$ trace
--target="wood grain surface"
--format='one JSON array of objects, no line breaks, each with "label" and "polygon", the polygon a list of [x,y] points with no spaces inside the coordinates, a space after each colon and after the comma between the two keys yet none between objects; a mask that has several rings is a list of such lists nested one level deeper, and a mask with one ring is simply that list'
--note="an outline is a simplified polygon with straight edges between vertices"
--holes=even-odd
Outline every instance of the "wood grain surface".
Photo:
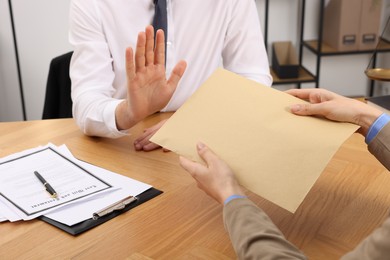
[{"label": "wood grain surface", "polygon": [[[72,119],[66,119],[0,123],[0,157],[51,142],[57,145],[66,144],[75,156],[80,159],[118,173],[150,184],[165,193],[101,225],[75,237],[39,220],[0,223],[0,259],[138,259],[142,260],[157,259],[235,259],[236,256],[222,222],[222,207],[198,189],[194,181],[179,165],[177,155],[171,152],[164,152],[160,149],[152,152],[138,152],[134,150],[133,141],[144,129],[167,117],[171,114],[155,114],[131,129],[131,135],[117,139],[96,138],[83,135]],[[346,252],[352,249],[365,237],[381,224],[388,214],[390,202],[390,175],[367,150],[362,136],[354,133],[343,145],[332,159],[295,214],[289,212],[249,192],[248,196],[258,205],[264,209],[289,240],[299,247],[310,259],[337,259]]]}]

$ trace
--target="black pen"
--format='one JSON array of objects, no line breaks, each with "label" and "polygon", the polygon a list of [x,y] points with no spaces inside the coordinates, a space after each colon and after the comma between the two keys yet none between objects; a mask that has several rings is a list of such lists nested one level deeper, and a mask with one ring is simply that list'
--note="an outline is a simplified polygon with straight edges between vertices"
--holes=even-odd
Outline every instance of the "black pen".
[{"label": "black pen", "polygon": [[51,195],[51,197],[55,198],[57,197],[57,193],[56,192],[51,186],[39,173],[40,172],[34,171],[34,173],[36,176],[44,186],[45,187],[47,192]]}]

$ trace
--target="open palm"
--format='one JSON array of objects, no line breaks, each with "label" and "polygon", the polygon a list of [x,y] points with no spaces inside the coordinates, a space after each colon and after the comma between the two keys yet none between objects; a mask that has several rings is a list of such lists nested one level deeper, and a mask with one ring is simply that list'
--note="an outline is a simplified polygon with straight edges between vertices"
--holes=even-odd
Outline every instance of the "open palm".
[{"label": "open palm", "polygon": [[152,26],[148,26],[144,32],[140,32],[138,36],[135,59],[132,48],[127,48],[126,55],[127,88],[128,92],[125,112],[126,116],[120,117],[127,119],[129,123],[121,123],[129,128],[136,123],[142,120],[149,115],[162,109],[168,103],[174,92],[186,68],[186,63],[183,61],[179,61],[172,71],[171,75],[167,81],[165,71],[165,39],[163,30],[157,30],[156,41],[154,45],[154,30]]}]

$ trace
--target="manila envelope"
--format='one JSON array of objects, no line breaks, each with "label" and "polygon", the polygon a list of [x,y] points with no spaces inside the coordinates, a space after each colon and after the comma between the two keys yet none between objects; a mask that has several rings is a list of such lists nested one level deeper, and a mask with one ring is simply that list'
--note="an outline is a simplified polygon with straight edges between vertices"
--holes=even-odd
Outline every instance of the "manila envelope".
[{"label": "manila envelope", "polygon": [[193,95],[183,104],[151,139],[151,141],[178,154],[198,162],[204,163],[198,155],[196,148],[197,142],[201,141],[208,146],[233,169],[240,184],[253,192],[291,212],[295,212],[334,154],[345,140],[358,129],[357,125],[336,122],[316,117],[294,115],[289,110],[289,105],[306,102],[283,92],[263,85],[222,69],[217,69]]}]

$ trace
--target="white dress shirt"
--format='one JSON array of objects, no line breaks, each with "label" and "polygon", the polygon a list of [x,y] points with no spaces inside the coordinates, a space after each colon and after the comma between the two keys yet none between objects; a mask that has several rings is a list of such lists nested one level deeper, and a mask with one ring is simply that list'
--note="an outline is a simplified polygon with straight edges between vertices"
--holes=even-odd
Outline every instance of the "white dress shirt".
[{"label": "white dress shirt", "polygon": [[[125,67],[125,50],[129,45],[135,49],[138,32],[145,30],[146,26],[152,23],[154,12],[154,5],[152,0],[72,0],[70,8],[70,24],[69,39],[74,48],[70,69],[72,85],[73,116],[83,132],[88,135],[110,137],[114,138],[125,135],[128,131],[118,131],[115,122],[115,110],[117,106],[127,95]],[[214,71],[218,67],[222,66],[228,70],[268,86],[272,85],[272,78],[269,72],[269,65],[254,0],[167,0],[168,25],[166,71],[168,79],[173,68],[179,60],[186,60],[187,68],[173,96],[163,111],[174,111],[178,109]]]}]

